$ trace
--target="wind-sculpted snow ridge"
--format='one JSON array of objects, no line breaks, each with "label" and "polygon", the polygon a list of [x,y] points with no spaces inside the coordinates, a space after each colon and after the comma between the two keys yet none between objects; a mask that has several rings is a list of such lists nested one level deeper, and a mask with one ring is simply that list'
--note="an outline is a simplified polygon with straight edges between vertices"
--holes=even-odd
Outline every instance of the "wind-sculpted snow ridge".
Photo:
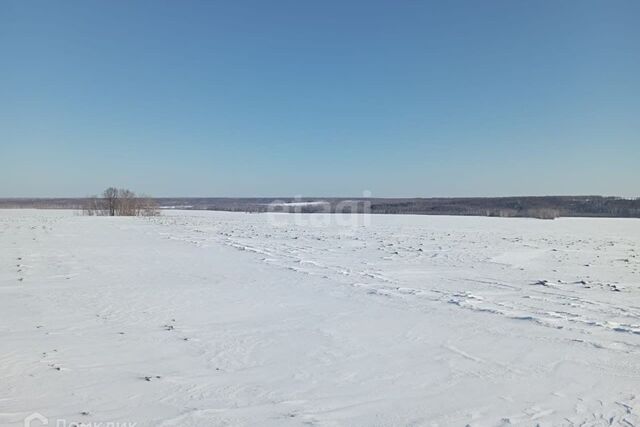
[{"label": "wind-sculpted snow ridge", "polygon": [[90,218],[59,211],[0,211],[0,314],[1,364],[0,425],[21,425],[25,416],[37,411],[52,420],[87,422],[136,422],[138,426],[281,425],[571,426],[640,425],[640,221],[631,219],[562,219],[554,221],[471,217],[262,214],[172,211],[158,218]]}]

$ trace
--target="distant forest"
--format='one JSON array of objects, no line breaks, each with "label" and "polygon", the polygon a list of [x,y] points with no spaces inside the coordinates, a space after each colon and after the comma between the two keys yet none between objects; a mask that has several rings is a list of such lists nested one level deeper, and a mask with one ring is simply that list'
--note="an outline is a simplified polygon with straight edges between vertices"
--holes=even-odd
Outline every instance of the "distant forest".
[{"label": "distant forest", "polygon": [[[640,218],[640,198],[630,199],[615,197],[589,196],[546,196],[542,197],[460,198],[283,198],[154,198],[160,209],[180,209],[255,212],[266,212],[270,211],[311,213],[322,212],[346,212],[382,214],[460,215],[473,216],[516,217],[532,217],[550,219],[558,217],[627,217]],[[56,198],[44,199],[10,198],[12,199],[0,199],[0,208],[45,208],[82,209],[87,203],[89,199],[75,198]]]}]

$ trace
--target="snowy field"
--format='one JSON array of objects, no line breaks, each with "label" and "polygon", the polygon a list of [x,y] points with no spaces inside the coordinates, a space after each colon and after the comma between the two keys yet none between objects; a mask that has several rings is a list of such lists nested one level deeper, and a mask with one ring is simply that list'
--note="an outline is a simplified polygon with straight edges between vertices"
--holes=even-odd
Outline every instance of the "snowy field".
[{"label": "snowy field", "polygon": [[139,426],[463,426],[640,425],[640,219],[566,219],[552,220],[417,216],[372,216],[368,225],[362,216],[227,213],[171,211],[156,219],[83,217],[68,211],[0,210],[0,425],[22,426],[24,417],[36,411],[49,418],[49,425],[80,423],[135,423]]}]

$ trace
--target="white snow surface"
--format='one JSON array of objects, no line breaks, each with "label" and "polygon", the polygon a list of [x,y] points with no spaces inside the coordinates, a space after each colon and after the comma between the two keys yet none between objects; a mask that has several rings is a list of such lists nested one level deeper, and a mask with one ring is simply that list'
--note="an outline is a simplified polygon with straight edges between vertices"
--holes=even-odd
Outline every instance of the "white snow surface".
[{"label": "white snow surface", "polygon": [[0,425],[23,426],[23,419],[33,412],[68,423],[135,422],[137,426],[463,426],[640,425],[640,221],[631,219],[563,219],[553,220],[431,216],[360,216],[170,211],[157,218],[82,217],[69,211],[0,210]]}]

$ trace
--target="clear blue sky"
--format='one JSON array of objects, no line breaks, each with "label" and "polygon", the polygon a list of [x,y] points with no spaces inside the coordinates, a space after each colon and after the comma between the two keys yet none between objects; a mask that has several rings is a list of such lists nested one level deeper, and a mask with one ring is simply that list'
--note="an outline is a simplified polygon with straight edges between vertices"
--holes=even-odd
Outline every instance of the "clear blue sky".
[{"label": "clear blue sky", "polygon": [[640,196],[640,1],[417,1],[294,0],[290,1],[56,1],[4,0],[0,2],[0,197],[29,196],[85,196],[114,184],[158,196],[356,196],[368,189],[375,196],[447,196],[589,194]]}]

